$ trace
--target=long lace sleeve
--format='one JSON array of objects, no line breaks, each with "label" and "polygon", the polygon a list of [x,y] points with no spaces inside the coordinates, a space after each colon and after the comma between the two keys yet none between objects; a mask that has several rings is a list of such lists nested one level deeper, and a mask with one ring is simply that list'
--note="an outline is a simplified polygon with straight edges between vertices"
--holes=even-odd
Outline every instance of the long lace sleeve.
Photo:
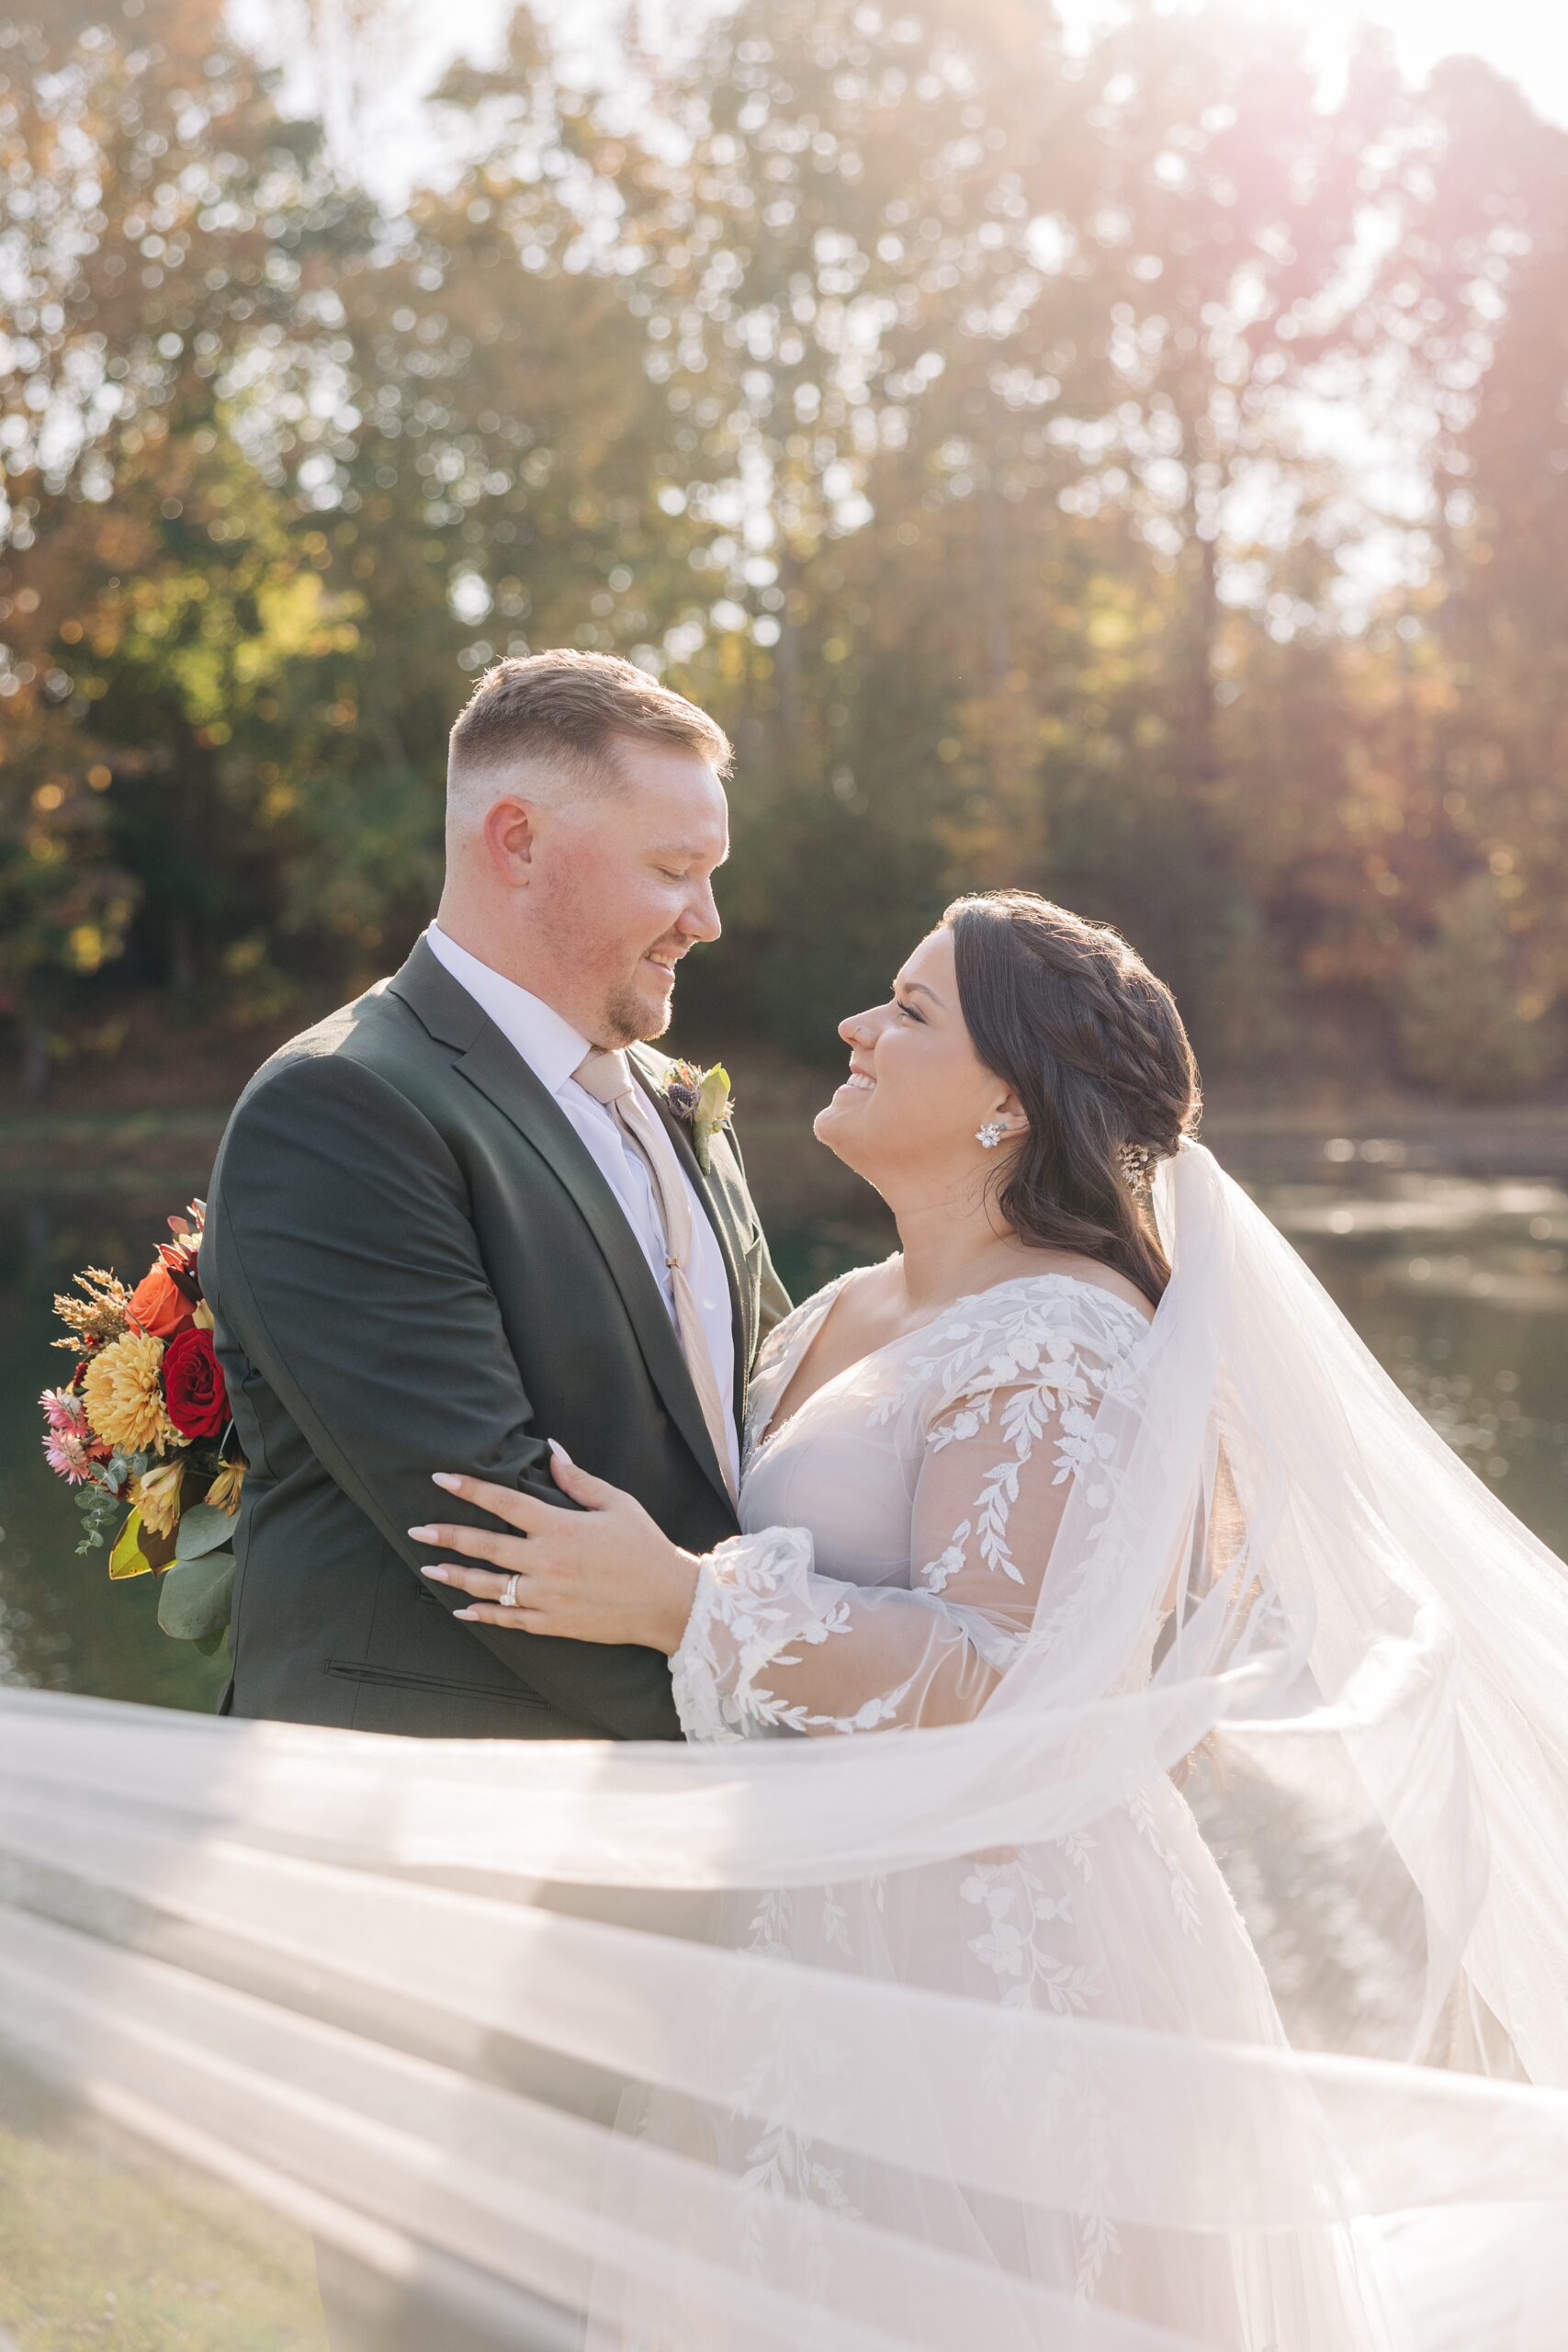
[{"label": "long lace sleeve", "polygon": [[910,1441],[919,1451],[912,1497],[909,1587],[861,1586],[818,1572],[812,1535],[801,1527],[774,1526],[730,1539],[705,1559],[685,1636],[671,1661],[674,1695],[687,1739],[716,1740],[953,1724],[976,1715],[1024,1640],[1032,1620],[1073,1479],[1094,1457],[1094,1416],[1114,1357],[1091,1342],[1059,1299],[1014,1314],[1006,1329],[960,1346],[922,1385]]}]

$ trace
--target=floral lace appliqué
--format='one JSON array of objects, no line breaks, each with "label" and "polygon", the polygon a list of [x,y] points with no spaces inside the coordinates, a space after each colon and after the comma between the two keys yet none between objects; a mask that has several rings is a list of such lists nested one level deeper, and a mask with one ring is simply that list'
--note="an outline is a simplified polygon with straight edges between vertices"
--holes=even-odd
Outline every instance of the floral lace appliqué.
[{"label": "floral lace appliqu\u00e9", "polygon": [[[970,1952],[998,1978],[999,2007],[1005,2012],[1046,2008],[1058,2015],[1085,2015],[1102,1990],[1097,1967],[1062,1958],[1052,1948],[1051,1928],[1073,1926],[1071,1893],[1046,1885],[1038,1857],[1049,1851],[1087,1877],[1090,1870],[1089,1841],[1058,1839],[1048,1847],[999,1860],[976,1860],[959,1886],[961,1899],[985,1914],[985,1928],[966,1939]],[[1059,2115],[1070,2115],[1078,2143],[1079,2169],[1074,2212],[1077,2292],[1085,2299],[1092,2295],[1109,2257],[1120,2247],[1108,2195],[1114,2164],[1115,2137],[1111,2105],[1079,2057],[1065,2066],[1056,2086]],[[993,2098],[1008,2097],[1004,2042],[996,2041],[997,2079],[987,2085]]]},{"label": "floral lace appliqu\u00e9", "polygon": [[[705,1558],[691,1620],[671,1664],[672,1693],[688,1737],[734,1741],[753,1733],[850,1734],[893,1723],[910,1685],[907,1681],[869,1697],[851,1716],[815,1712],[780,1697],[759,1679],[763,1667],[791,1667],[799,1664],[798,1645],[814,1647],[852,1628],[848,1595],[814,1614],[786,1603],[810,1571],[813,1545],[804,1530],[768,1530],[766,1537],[731,1538]],[[732,1663],[722,1669],[715,1645],[716,1628],[727,1635]]]}]

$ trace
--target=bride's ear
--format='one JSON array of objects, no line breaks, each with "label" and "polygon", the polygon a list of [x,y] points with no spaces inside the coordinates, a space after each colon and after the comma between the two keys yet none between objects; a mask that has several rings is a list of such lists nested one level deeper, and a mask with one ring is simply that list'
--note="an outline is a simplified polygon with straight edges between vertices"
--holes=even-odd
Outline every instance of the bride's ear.
[{"label": "bride's ear", "polygon": [[1028,1117],[1019,1096],[1010,1090],[1004,1090],[987,1114],[987,1119],[1000,1125],[1003,1129],[1002,1141],[1010,1144],[1021,1140],[1028,1125]]}]

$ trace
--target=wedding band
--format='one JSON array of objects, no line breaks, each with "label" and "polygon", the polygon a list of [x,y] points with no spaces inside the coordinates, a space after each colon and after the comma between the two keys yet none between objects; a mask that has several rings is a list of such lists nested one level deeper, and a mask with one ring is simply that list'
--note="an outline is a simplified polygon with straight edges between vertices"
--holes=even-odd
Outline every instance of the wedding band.
[{"label": "wedding band", "polygon": [[501,1599],[501,1605],[503,1609],[512,1610],[516,1608],[519,1574],[514,1572],[510,1577]]}]

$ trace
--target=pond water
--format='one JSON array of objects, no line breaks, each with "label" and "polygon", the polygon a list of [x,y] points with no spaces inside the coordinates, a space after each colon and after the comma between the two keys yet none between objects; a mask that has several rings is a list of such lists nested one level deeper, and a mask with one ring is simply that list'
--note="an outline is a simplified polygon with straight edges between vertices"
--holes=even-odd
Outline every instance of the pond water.
[{"label": "pond water", "polygon": [[[1402,1166],[1397,1145],[1335,1143],[1311,1179],[1251,1177],[1251,1189],[1303,1254],[1385,1365],[1449,1442],[1553,1550],[1568,1553],[1568,1190],[1551,1178],[1479,1179]],[[190,1166],[159,1176],[155,1193],[122,1190],[88,1162],[48,1180],[12,1173],[0,1200],[0,1680],[192,1708],[210,1708],[225,1677],[222,1658],[204,1659],[157,1632],[151,1580],[109,1585],[102,1555],[76,1556],[76,1510],[41,1457],[37,1393],[65,1376],[66,1356],[52,1353],[51,1295],[84,1264],[110,1265],[132,1281],[144,1271],[165,1216],[203,1186],[209,1155],[192,1147]],[[776,1212],[769,1219],[782,1271],[797,1297],[846,1264],[886,1249],[886,1230],[875,1224],[806,1225]]]}]

